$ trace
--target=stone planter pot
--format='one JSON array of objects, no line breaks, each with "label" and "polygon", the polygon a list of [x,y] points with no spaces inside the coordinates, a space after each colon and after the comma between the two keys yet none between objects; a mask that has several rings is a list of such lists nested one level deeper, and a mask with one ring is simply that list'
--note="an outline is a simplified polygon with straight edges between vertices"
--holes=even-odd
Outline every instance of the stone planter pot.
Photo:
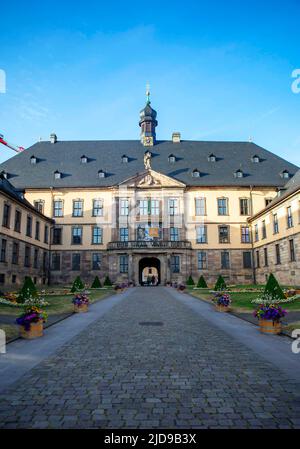
[{"label": "stone planter pot", "polygon": [[26,331],[24,326],[19,326],[20,330],[20,337],[26,339],[33,339],[38,338],[43,336],[43,322],[41,319],[39,322],[35,323],[31,323],[30,328],[27,332],[27,329]]},{"label": "stone planter pot", "polygon": [[74,305],[74,312],[77,313],[84,313],[88,311],[88,305],[86,304],[81,304],[83,305],[78,306],[80,305]]},{"label": "stone planter pot", "polygon": [[222,312],[225,313],[230,311],[231,310],[229,306],[220,305],[216,305],[215,308],[218,312]]},{"label": "stone planter pot", "polygon": [[282,330],[282,323],[280,322],[274,322],[271,320],[269,320],[259,319],[259,328],[262,333],[271,334],[280,334]]},{"label": "stone planter pot", "polygon": [[180,293],[185,293],[185,290],[182,290],[178,289],[177,291]]}]

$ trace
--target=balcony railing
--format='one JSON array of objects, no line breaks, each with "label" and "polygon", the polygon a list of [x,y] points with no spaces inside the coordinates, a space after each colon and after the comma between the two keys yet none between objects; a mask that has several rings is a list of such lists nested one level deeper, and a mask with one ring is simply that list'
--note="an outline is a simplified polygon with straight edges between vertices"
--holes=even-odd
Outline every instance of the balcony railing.
[{"label": "balcony railing", "polygon": [[137,249],[191,249],[191,242],[186,240],[176,241],[166,241],[162,240],[160,241],[116,241],[108,243],[107,249],[112,250]]}]

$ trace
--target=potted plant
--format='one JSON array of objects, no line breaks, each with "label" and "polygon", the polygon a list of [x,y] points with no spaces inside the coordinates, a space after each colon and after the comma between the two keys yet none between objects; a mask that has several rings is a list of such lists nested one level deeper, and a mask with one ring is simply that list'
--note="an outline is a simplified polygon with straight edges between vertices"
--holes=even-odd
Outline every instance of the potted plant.
[{"label": "potted plant", "polygon": [[231,299],[229,294],[227,293],[226,293],[219,292],[215,294],[213,300],[214,301],[216,310],[220,312],[228,312],[230,311]]},{"label": "potted plant", "polygon": [[74,312],[79,313],[86,312],[88,311],[89,299],[87,295],[88,294],[82,293],[78,293],[80,294],[76,294],[74,298],[73,297],[72,302],[74,305]]},{"label": "potted plant", "polygon": [[255,301],[260,303],[254,312],[254,316],[259,320],[259,328],[262,333],[273,334],[280,334],[282,330],[282,326],[281,319],[288,313],[278,304],[284,300],[275,297],[270,294],[265,292],[262,297]]},{"label": "potted plant", "polygon": [[180,293],[184,293],[184,292],[186,288],[187,287],[183,284],[179,284],[179,287],[178,285],[177,289]]},{"label": "potted plant", "polygon": [[122,288],[120,284],[116,284],[114,288],[115,292],[118,293],[122,293],[123,289],[122,291]]},{"label": "potted plant", "polygon": [[20,326],[20,337],[27,339],[32,339],[40,337],[43,335],[43,324],[47,319],[47,314],[43,311],[36,305],[25,305],[24,308],[23,313],[16,319],[16,323]]}]

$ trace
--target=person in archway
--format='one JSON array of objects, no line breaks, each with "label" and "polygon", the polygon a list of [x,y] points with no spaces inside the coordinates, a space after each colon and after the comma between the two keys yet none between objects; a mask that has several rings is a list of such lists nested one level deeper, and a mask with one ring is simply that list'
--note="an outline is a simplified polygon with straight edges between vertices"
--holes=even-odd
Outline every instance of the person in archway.
[{"label": "person in archway", "polygon": [[151,279],[151,283],[153,287],[154,286],[156,285],[156,277],[153,275]]}]

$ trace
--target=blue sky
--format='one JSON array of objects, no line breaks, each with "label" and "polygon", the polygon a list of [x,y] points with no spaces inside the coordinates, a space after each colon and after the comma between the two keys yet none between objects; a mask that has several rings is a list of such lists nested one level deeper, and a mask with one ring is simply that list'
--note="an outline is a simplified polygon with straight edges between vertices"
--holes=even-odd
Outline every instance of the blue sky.
[{"label": "blue sky", "polygon": [[[47,140],[53,130],[61,140],[139,139],[138,114],[145,102],[145,84],[150,82],[152,105],[158,112],[157,139],[169,139],[173,131],[180,131],[184,140],[248,140],[250,135],[255,142],[300,166],[300,95],[292,92],[292,71],[300,67],[299,36],[300,2],[296,0],[266,1],[166,1],[159,2],[127,1],[30,1],[22,2],[11,1],[1,5],[0,52],[0,69],[5,70],[7,78],[7,93],[0,95],[0,130],[11,142],[27,147],[39,139]],[[0,162],[15,154],[1,146]]]}]

